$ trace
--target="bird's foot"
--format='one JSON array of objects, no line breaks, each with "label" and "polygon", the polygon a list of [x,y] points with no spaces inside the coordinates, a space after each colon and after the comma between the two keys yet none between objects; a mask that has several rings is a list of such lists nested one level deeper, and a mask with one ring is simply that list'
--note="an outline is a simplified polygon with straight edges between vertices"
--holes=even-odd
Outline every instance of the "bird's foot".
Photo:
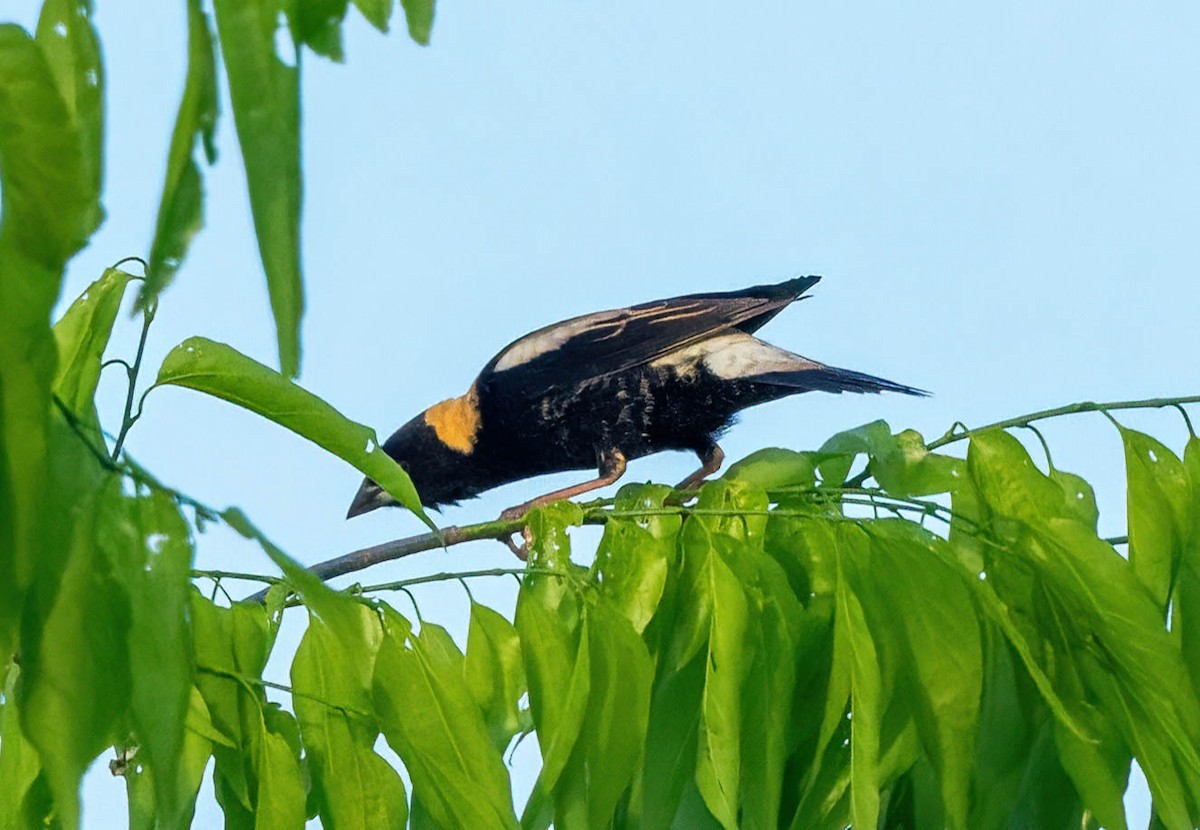
[{"label": "bird's foot", "polygon": [[529,549],[532,542],[532,536],[528,527],[524,527],[521,531],[522,542],[519,544],[513,540],[513,534],[507,534],[500,537],[500,541],[502,541],[517,558],[523,562],[527,562]]}]

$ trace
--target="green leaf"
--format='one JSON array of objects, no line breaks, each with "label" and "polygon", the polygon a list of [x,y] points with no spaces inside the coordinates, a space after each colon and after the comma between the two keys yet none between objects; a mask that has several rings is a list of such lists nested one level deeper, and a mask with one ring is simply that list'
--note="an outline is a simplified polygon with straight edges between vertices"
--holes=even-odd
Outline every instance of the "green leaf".
[{"label": "green leaf", "polygon": [[377,658],[373,693],[380,723],[388,743],[400,755],[413,780],[414,795],[438,826],[503,828],[516,826],[508,777],[498,750],[494,748],[478,707],[464,679],[463,657],[443,628],[426,622],[418,636],[411,636],[403,619],[389,609],[385,616],[384,639]]},{"label": "green leaf", "polygon": [[58,553],[49,550],[39,519],[44,500],[48,465],[48,422],[57,351],[49,323],[67,260],[85,244],[98,212],[93,184],[89,178],[86,144],[80,126],[59,93],[52,68],[40,46],[16,25],[0,25],[0,654],[11,654],[24,590],[30,585],[37,562]]},{"label": "green leaf", "polygon": [[1200,697],[1200,438],[1193,435],[1186,446],[1183,459],[1191,487],[1190,509],[1190,525],[1180,567],[1174,606],[1175,616],[1171,631],[1178,632],[1182,654],[1191,676],[1193,688]]},{"label": "green leaf", "polygon": [[115,567],[115,573],[130,601],[131,618],[126,641],[129,663],[133,728],[140,748],[139,761],[144,758],[153,774],[155,806],[165,826],[183,826],[190,803],[179,798],[185,727],[193,685],[192,668],[192,634],[189,617],[191,568],[193,551],[188,527],[173,499],[157,490],[134,500],[125,498],[120,515],[113,516],[101,533],[100,544],[107,549]]},{"label": "green leaf", "polygon": [[882,706],[882,682],[875,645],[867,625],[862,606],[849,584],[845,574],[843,561],[840,555],[838,561],[839,573],[834,633],[835,675],[843,673],[849,678],[851,723],[850,794],[852,823],[856,827],[872,828],[878,824],[880,779],[878,774]]},{"label": "green leaf", "polygon": [[379,31],[384,33],[388,31],[390,18],[396,0],[354,0],[355,5],[366,19]]},{"label": "green leaf", "polygon": [[589,673],[588,698],[577,742],[555,788],[555,826],[568,830],[583,828],[603,830],[612,826],[614,810],[633,777],[646,734],[653,666],[645,646],[629,621],[601,600],[588,604],[584,621]]},{"label": "green leaf", "polygon": [[1090,484],[1079,476],[1056,469],[1050,469],[1049,478],[1061,486],[1066,503],[1063,512],[1075,518],[1095,533],[1098,527],[1099,512],[1094,491]]},{"label": "green leaf", "polygon": [[344,59],[342,40],[342,22],[348,8],[349,0],[309,0],[309,2],[300,3],[297,8],[298,32],[298,41],[306,45],[316,53],[341,63]]},{"label": "green leaf", "polygon": [[212,755],[214,739],[225,740],[213,728],[207,709],[199,692],[193,687],[190,691],[186,730],[184,734],[177,765],[178,770],[173,801],[181,805],[181,815],[176,825],[171,825],[167,819],[160,817],[154,793],[163,788],[150,767],[137,762],[128,765],[123,774],[125,779],[130,810],[130,830],[155,830],[159,827],[179,826],[185,828],[191,826],[197,794],[202,782],[203,774]]},{"label": "green leaf", "polygon": [[528,686],[532,719],[537,732],[543,763],[534,791],[522,817],[523,827],[536,826],[549,809],[551,796],[578,740],[587,710],[591,675],[587,628],[583,621],[583,600],[572,586],[564,586],[552,577],[525,577],[517,604],[515,625],[520,637]]},{"label": "green leaf", "polygon": [[48,607],[39,605],[41,628],[22,649],[22,676],[16,695],[25,735],[36,746],[63,826],[76,827],[79,812],[78,789],[81,776],[98,754],[119,737],[116,730],[129,713],[129,660],[126,646],[131,614],[130,597],[114,576],[111,555],[95,540],[121,518],[119,482],[112,481],[105,489],[75,506],[73,539],[63,570],[59,587]]},{"label": "green leaf", "polygon": [[708,655],[699,729],[696,784],[710,812],[728,829],[737,827],[737,811],[739,800],[741,723],[742,719],[741,689],[747,668],[743,641],[746,635],[748,610],[746,598],[734,573],[715,550],[710,550],[703,567],[703,589],[707,592],[711,609],[708,634]]},{"label": "green leaf", "polygon": [[1129,429],[1120,428],[1124,446],[1128,481],[1127,512],[1129,543],[1129,560],[1141,581],[1149,588],[1156,601],[1165,612],[1183,551],[1183,547],[1189,528],[1192,501],[1187,472],[1178,457],[1167,447],[1152,437]]},{"label": "green leaf", "polygon": [[631,512],[661,510],[672,489],[662,485],[627,485],[619,491],[614,503],[614,515],[606,524],[604,534],[598,549],[594,568],[601,593],[630,620],[638,634],[642,633],[653,617],[663,594],[669,570],[674,561],[677,538],[682,520],[677,514],[652,515],[624,518],[618,515],[623,511]]},{"label": "green leaf", "polygon": [[[989,578],[1004,601],[1029,620],[1024,627],[1045,634],[1038,659],[1054,668],[1053,680],[1068,708],[1084,700],[1104,711],[1145,772],[1160,816],[1168,827],[1189,827],[1200,813],[1200,704],[1191,688],[1179,650],[1162,624],[1161,609],[1129,564],[1065,508],[1061,487],[1038,472],[1017,440],[996,431],[974,437],[968,452],[968,465],[1005,553],[989,563]],[[1078,778],[1083,770],[1108,769],[1113,776],[1115,750],[1105,750],[1107,760],[1075,765],[1067,770]],[[1085,739],[1103,742],[1105,736],[1084,733]],[[1103,803],[1087,805],[1096,813],[1106,810]],[[1087,796],[1086,780],[1075,781]],[[1074,656],[1083,647],[1087,654]]]},{"label": "green leaf", "polygon": [[892,436],[888,423],[879,420],[833,436],[822,445],[817,455],[824,458],[819,465],[822,482],[828,486],[836,486],[845,481],[857,455],[865,453],[870,457],[869,472],[891,495],[902,497],[926,495],[954,490],[963,473],[961,460],[950,456],[930,453],[921,435],[909,429]]},{"label": "green leaf", "polygon": [[629,812],[631,827],[669,827],[686,789],[692,791],[704,812],[708,816],[694,784],[698,727],[705,674],[706,655],[699,655],[679,671],[665,671],[656,682],[651,701],[645,746],[645,755],[638,778],[635,782]]},{"label": "green leaf", "polygon": [[126,287],[132,276],[118,269],[106,269],[103,275],[75,300],[64,315],[53,327],[59,354],[57,375],[54,384],[54,393],[75,416],[98,428],[95,412],[94,398],[101,371],[101,364]]},{"label": "green leaf", "polygon": [[[247,176],[248,192],[276,326],[281,372],[290,378],[298,375],[300,358],[300,323],[303,312],[303,290],[300,245],[300,219],[302,196],[300,149],[299,58],[296,31],[296,7],[292,0],[213,0],[223,59],[229,83],[232,109]],[[291,54],[277,54],[277,42],[287,42]]]},{"label": "green leaf", "polygon": [[517,701],[526,693],[526,682],[520,642],[516,629],[508,620],[493,610],[472,601],[471,607],[467,648],[464,667],[467,683],[482,713],[494,746],[500,751],[504,750],[522,725]]},{"label": "green leaf", "polygon": [[401,0],[405,14],[409,33],[411,38],[420,45],[428,45],[434,19],[435,7],[435,0]]},{"label": "green leaf", "polygon": [[226,345],[194,336],[177,345],[165,358],[158,374],[156,384],[181,386],[215,396],[258,414],[298,434],[346,461],[372,479],[435,531],[436,527],[423,509],[409,477],[379,446],[375,432],[368,427],[349,420],[327,403],[276,372]]},{"label": "green leaf", "polygon": [[811,489],[816,485],[816,470],[814,454],[779,448],[767,448],[755,452],[731,465],[724,475],[723,479],[743,481],[769,491],[785,488]]},{"label": "green leaf", "polygon": [[384,634],[377,613],[363,605],[343,597],[344,608],[332,625],[311,612],[309,625],[294,656],[291,671],[294,706],[311,770],[318,811],[325,826],[341,828],[392,828],[403,830],[408,817],[405,787],[397,772],[373,750],[379,731],[372,715],[371,690],[375,659]]},{"label": "green leaf", "polygon": [[213,38],[210,24],[199,0],[188,0],[187,74],[169,147],[166,174],[159,205],[146,275],[137,303],[139,310],[148,308],[173,279],[187,253],[192,238],[203,225],[203,183],[200,170],[195,161],[197,142],[202,146],[209,165],[216,160],[215,131],[219,108],[218,101]]},{"label": "green leaf", "polygon": [[104,211],[100,204],[103,176],[103,117],[104,71],[97,35],[91,23],[92,3],[88,0],[45,0],[36,30],[36,40],[44,55],[70,119],[78,128],[81,142],[82,180],[90,206],[85,220],[86,234],[91,235],[103,221]]},{"label": "green leaf", "polygon": [[192,602],[197,673],[196,682],[211,717],[213,728],[223,737],[213,745],[215,794],[225,813],[227,827],[302,828],[305,819],[303,774],[298,758],[298,742],[294,720],[267,702],[260,681],[270,650],[273,635],[264,608],[254,604],[236,604],[230,608],[220,608],[193,591]]},{"label": "green leaf", "polygon": [[19,666],[13,663],[5,668],[4,705],[0,713],[0,830],[22,830],[26,827],[49,826],[53,811],[37,751],[22,731],[16,698],[16,687],[20,672]]},{"label": "green leaf", "polygon": [[881,598],[880,623],[902,633],[902,674],[909,676],[909,699],[920,739],[938,784],[948,827],[970,827],[968,817],[970,784],[975,752],[972,735],[978,721],[983,671],[981,646],[975,610],[964,573],[942,540],[908,521],[888,520],[863,523],[870,540],[870,565],[858,572],[873,583],[872,595]]}]

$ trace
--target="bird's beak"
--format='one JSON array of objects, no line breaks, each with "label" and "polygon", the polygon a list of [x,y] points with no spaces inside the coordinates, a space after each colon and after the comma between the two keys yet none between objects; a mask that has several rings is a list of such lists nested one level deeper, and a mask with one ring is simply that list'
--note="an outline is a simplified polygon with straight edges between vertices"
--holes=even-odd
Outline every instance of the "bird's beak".
[{"label": "bird's beak", "polygon": [[375,482],[365,478],[348,510],[346,518],[350,519],[371,511],[391,502],[393,500]]}]

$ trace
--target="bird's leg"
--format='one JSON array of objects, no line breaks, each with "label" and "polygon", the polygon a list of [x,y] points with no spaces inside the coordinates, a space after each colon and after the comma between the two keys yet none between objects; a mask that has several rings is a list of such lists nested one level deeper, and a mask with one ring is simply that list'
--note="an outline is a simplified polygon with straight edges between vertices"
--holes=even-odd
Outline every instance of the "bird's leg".
[{"label": "bird's leg", "polygon": [[705,446],[695,451],[702,464],[702,466],[678,484],[674,489],[683,491],[695,489],[699,485],[710,475],[718,471],[723,463],[725,456],[720,447],[715,442],[711,442]]},{"label": "bird's leg", "polygon": [[613,449],[601,454],[598,467],[598,478],[548,493],[516,506],[507,509],[500,514],[502,520],[512,520],[522,517],[533,507],[564,499],[569,499],[581,494],[592,491],[616,482],[626,471],[626,459],[619,450]]}]

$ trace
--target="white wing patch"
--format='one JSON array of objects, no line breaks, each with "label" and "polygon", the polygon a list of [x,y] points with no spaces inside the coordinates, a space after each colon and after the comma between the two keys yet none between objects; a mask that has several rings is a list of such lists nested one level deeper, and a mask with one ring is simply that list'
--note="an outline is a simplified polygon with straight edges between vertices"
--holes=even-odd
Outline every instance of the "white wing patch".
[{"label": "white wing patch", "polygon": [[711,373],[724,380],[732,380],[775,372],[791,372],[819,368],[823,365],[777,347],[742,332],[731,333],[708,339],[671,353],[655,361],[653,365],[673,367],[679,373],[686,376],[693,374],[701,364]]},{"label": "white wing patch", "polygon": [[[606,311],[587,315],[539,330],[516,341],[502,352],[494,367],[494,371],[500,372],[525,364],[540,356],[556,350],[569,340],[589,330],[618,318],[625,312],[619,311]],[[624,327],[624,322],[620,321],[614,333],[619,333]]]}]

